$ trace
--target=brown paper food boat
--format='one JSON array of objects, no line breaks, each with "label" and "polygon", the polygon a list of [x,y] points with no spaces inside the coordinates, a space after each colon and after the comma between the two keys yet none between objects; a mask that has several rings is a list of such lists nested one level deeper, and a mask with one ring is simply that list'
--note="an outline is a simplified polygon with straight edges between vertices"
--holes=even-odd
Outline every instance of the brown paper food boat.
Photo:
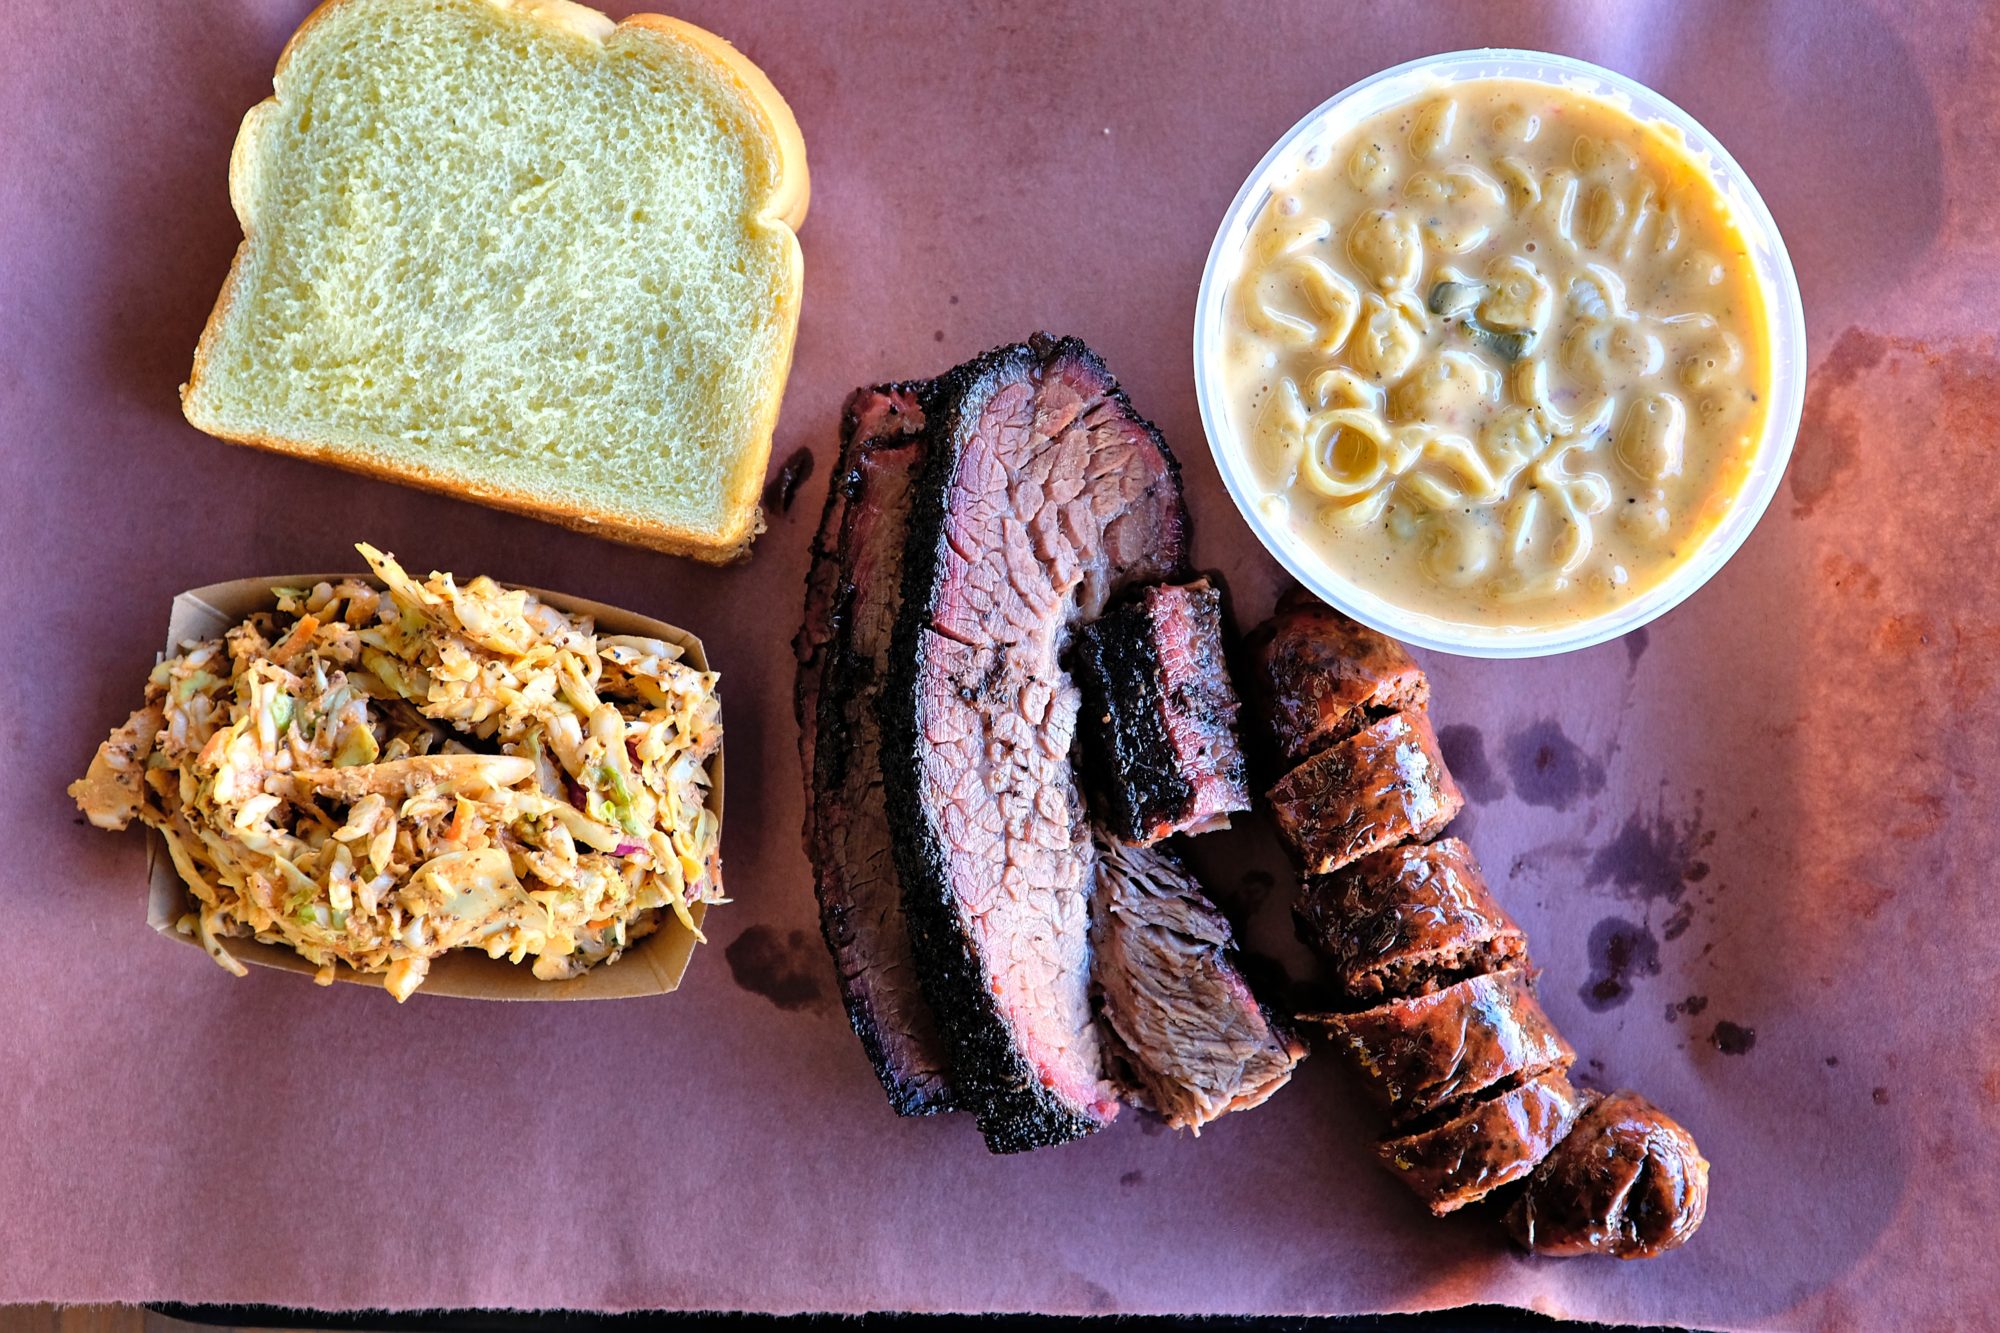
[{"label": "brown paper food boat", "polygon": [[[697,941],[693,933],[670,912],[664,925],[626,950],[616,962],[595,967],[575,978],[559,981],[537,981],[526,963],[517,965],[470,950],[453,950],[434,960],[416,995],[514,1001],[611,999],[664,994],[677,989]],[[306,574],[232,580],[182,592],[173,601],[166,652],[171,654],[185,641],[216,637],[251,614],[275,607],[272,588],[357,578],[379,588],[381,582],[366,574]],[[681,646],[690,665],[709,670],[702,641],[677,627],[604,604],[531,588],[528,592],[566,613],[590,617],[603,632],[653,637]],[[174,924],[193,904],[158,832],[148,829],[149,923],[164,936],[201,950],[200,944]],[[226,943],[231,954],[245,963],[313,976],[316,966],[284,946],[231,937]],[[720,830],[723,810],[723,758],[720,746],[711,761],[709,804]],[[339,963],[335,970],[336,980],[381,988],[384,975],[357,972]],[[697,926],[704,919],[707,903],[689,906]]]}]

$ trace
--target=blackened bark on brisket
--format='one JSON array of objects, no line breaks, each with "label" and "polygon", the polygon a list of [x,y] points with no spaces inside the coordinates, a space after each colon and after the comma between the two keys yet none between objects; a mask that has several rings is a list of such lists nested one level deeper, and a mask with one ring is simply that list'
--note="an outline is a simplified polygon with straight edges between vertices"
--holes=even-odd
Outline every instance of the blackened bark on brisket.
[{"label": "blackened bark on brisket", "polygon": [[1071,658],[1083,696],[1080,749],[1084,777],[1103,829],[1121,842],[1144,846],[1173,834],[1227,827],[1229,815],[1250,808],[1246,766],[1236,729],[1240,704],[1227,672],[1222,642],[1220,593],[1202,579],[1191,584],[1146,587],[1079,631]]},{"label": "blackened bark on brisket", "polygon": [[990,1149],[1013,1152],[1093,1133],[1117,1114],[1091,1010],[1088,903],[1094,861],[1070,759],[1078,691],[1059,663],[1072,627],[1094,618],[1123,587],[1175,577],[1185,566],[1185,518],[1177,468],[1157,430],[1136,415],[1097,356],[1079,341],[1037,339],[994,350],[946,375],[928,406],[926,453],[913,502],[901,608],[882,702],[884,779],[906,912],[924,987],[951,1043],[954,1084],[961,1099],[976,1107]]},{"label": "blackened bark on brisket", "polygon": [[899,601],[911,482],[921,455],[922,385],[892,385],[856,391],[844,416],[842,449],[813,553],[805,623],[795,644],[800,661],[796,701],[801,731],[801,758],[807,784],[806,840],[814,868],[822,932],[834,961],[847,1014],[896,1112],[909,1115],[952,1109],[948,1051],[917,978],[890,846],[879,763],[880,731],[876,710]]},{"label": "blackened bark on brisket", "polygon": [[1164,849],[1123,846],[1100,833],[1092,931],[1096,983],[1110,1066],[1132,1099],[1163,1116],[1171,1127],[1198,1130],[1221,1115],[1259,1105],[1287,1082],[1306,1049],[1255,997],[1237,963],[1231,926],[1180,860]]}]

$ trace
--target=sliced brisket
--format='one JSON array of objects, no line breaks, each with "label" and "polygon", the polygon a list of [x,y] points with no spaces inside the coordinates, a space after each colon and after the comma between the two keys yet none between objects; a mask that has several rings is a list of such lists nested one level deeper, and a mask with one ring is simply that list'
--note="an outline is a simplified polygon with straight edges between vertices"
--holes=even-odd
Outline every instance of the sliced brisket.
[{"label": "sliced brisket", "polygon": [[816,803],[810,785],[813,779],[818,722],[818,701],[829,647],[834,636],[837,596],[842,583],[841,541],[856,460],[880,444],[905,439],[922,430],[921,397],[929,382],[912,382],[861,388],[851,394],[843,412],[839,448],[818,527],[812,543],[803,622],[792,641],[796,662],[794,710],[800,733],[801,770],[808,786],[804,832],[807,853],[813,856]]},{"label": "sliced brisket", "polygon": [[801,723],[801,756],[807,779],[807,836],[825,940],[834,959],[847,1014],[894,1108],[903,1115],[951,1109],[949,1056],[917,978],[889,841],[879,761],[880,729],[876,711],[899,599],[911,484],[921,453],[921,386],[898,385],[856,391],[845,416],[841,460],[833,479],[809,578],[807,618],[800,634],[797,705]]},{"label": "sliced brisket", "polygon": [[1113,1071],[1132,1099],[1163,1116],[1171,1127],[1195,1129],[1225,1114],[1259,1105],[1288,1081],[1305,1048],[1257,1001],[1236,963],[1230,926],[1180,860],[1161,848],[1129,847],[1100,836],[1092,936],[1105,1042]]},{"label": "sliced brisket", "polygon": [[1513,920],[1495,901],[1468,846],[1452,836],[1430,844],[1396,846],[1362,857],[1333,875],[1308,877],[1302,884],[1294,909],[1300,939],[1332,962],[1344,991],[1354,1000],[1420,994],[1476,973],[1494,971],[1526,959],[1525,937]]},{"label": "sliced brisket", "polygon": [[1203,579],[1187,585],[1159,585],[1143,589],[1079,631],[1073,653],[1075,675],[1082,692],[1081,752],[1085,783],[1092,793],[1102,829],[1123,842],[1142,846],[1178,832],[1195,833],[1228,826],[1228,815],[1250,808],[1246,769],[1236,730],[1239,703],[1224,662],[1220,593]]},{"label": "sliced brisket", "polygon": [[955,1089],[976,1108],[990,1148],[1009,1152],[1067,1140],[1097,1130],[1117,1113],[1091,1011],[1088,902],[1093,860],[1070,758],[1079,695],[1059,662],[1073,626],[1092,620],[1123,587],[1174,577],[1185,568],[1185,517],[1176,465],[1156,429],[1135,414],[1098,358],[1079,341],[1040,338],[990,352],[944,377],[927,409],[926,455],[917,483],[889,681],[881,700],[888,809],[908,920],[926,991],[950,1041]]}]

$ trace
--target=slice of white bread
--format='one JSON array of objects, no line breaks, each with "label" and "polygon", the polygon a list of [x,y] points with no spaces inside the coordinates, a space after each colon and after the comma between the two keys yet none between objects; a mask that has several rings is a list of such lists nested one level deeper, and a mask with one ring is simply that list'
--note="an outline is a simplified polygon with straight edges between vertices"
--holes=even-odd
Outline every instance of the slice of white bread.
[{"label": "slice of white bread", "polygon": [[757,499],[793,347],[803,282],[796,230],[808,207],[804,145],[791,112],[765,76],[719,37],[668,17],[641,14],[620,23],[566,0],[328,0],[300,26],[277,65],[273,96],[246,116],[231,158],[231,197],[245,236],[203,335],[182,398],[187,419],[210,434],[458,495],[653,548],[720,562],[739,555],[762,527]]}]

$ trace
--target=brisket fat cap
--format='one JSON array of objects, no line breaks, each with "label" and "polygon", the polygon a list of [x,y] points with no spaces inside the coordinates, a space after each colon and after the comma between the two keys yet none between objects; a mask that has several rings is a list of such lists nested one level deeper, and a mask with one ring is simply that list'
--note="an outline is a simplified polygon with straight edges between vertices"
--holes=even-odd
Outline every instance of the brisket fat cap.
[{"label": "brisket fat cap", "polygon": [[927,454],[915,492],[901,609],[882,707],[884,775],[908,922],[927,994],[951,1044],[955,1087],[977,1110],[990,1149],[1013,1152],[1093,1133],[1117,1113],[1091,1009],[1088,906],[1093,858],[1070,760],[1079,697],[1059,662],[1072,626],[1095,617],[1122,587],[1173,578],[1186,566],[1185,516],[1176,465],[1156,429],[1135,414],[1098,358],[1082,342],[1040,338],[998,349],[946,375],[928,405]]},{"label": "brisket fat cap", "polygon": [[1707,1203],[1708,1164],[1685,1129],[1646,1098],[1622,1090],[1595,1101],[1540,1166],[1508,1213],[1508,1226],[1518,1242],[1533,1253],[1560,1257],[1604,1253],[1621,1259],[1652,1258],[1685,1242],[1702,1223]]},{"label": "brisket fat cap", "polygon": [[1228,826],[1230,815],[1250,808],[1246,766],[1236,729],[1240,706],[1225,663],[1220,592],[1203,579],[1184,585],[1155,585],[1140,590],[1079,631],[1070,657],[1083,695],[1080,750],[1083,773],[1102,832],[1131,845],[1148,845],[1176,833],[1197,833]]},{"label": "brisket fat cap", "polygon": [[1180,860],[1162,849],[1124,846],[1100,834],[1092,926],[1096,979],[1110,1064],[1134,1101],[1164,1117],[1171,1127],[1195,1130],[1224,1114],[1257,1106],[1285,1084],[1306,1048],[1258,1002],[1236,962],[1231,926]]},{"label": "brisket fat cap", "polygon": [[952,1109],[949,1051],[922,991],[902,905],[882,784],[880,727],[877,707],[898,609],[912,485],[922,456],[920,407],[896,404],[890,391],[872,391],[872,403],[890,405],[889,419],[904,428],[858,452],[840,480],[846,500],[839,541],[830,638],[825,650],[817,708],[818,747],[808,779],[808,805],[818,819],[812,852],[822,933],[832,955],[846,1012],[893,1107],[900,1114],[925,1114]]}]

